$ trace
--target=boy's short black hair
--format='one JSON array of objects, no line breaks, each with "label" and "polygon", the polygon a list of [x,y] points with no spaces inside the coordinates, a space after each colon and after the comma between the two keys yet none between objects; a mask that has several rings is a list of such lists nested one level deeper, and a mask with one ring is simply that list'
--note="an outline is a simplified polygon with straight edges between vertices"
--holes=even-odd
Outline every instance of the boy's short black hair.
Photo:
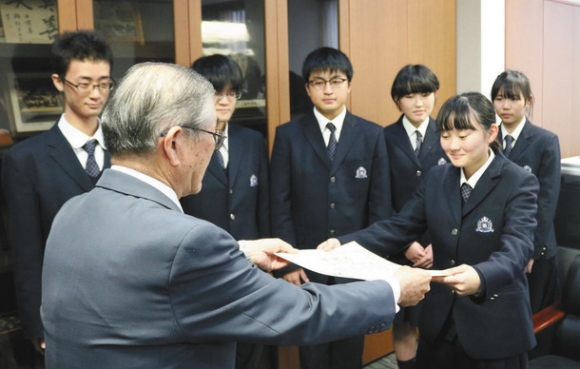
[{"label": "boy's short black hair", "polygon": [[87,61],[105,61],[109,63],[111,71],[113,67],[113,54],[111,49],[106,41],[92,32],[88,31],[78,31],[74,32],[67,32],[59,35],[53,43],[51,49],[51,58],[53,73],[64,77],[72,60]]},{"label": "boy's short black hair", "polygon": [[227,56],[218,54],[215,54],[210,56],[205,56],[198,59],[192,64],[191,68],[204,77],[212,84],[216,92],[219,93],[225,90],[228,86],[232,91],[241,92],[243,84],[243,76],[239,65],[231,58]]},{"label": "boy's short black hair", "polygon": [[302,73],[305,83],[308,83],[311,73],[315,71],[329,71],[332,73],[338,71],[346,74],[348,81],[351,82],[353,75],[353,69],[350,61],[346,55],[339,50],[328,47],[321,47],[311,52],[303,62]]},{"label": "boy's short black hair", "polygon": [[437,91],[440,86],[439,82],[435,74],[427,67],[421,64],[410,64],[403,67],[398,73],[392,85],[391,94],[393,101],[397,102],[406,95],[417,93],[431,93]]}]

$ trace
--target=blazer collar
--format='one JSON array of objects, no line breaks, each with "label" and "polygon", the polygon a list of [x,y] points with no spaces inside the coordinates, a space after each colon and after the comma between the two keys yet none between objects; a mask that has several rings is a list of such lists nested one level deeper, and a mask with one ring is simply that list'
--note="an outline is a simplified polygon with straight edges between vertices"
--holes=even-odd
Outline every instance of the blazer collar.
[{"label": "blazer collar", "polygon": [[355,142],[359,139],[360,135],[360,128],[354,116],[347,111],[344,121],[341,134],[338,142],[337,149],[334,159],[332,163],[330,173],[333,174],[338,169],[352,147]]},{"label": "blazer collar", "polygon": [[[56,124],[47,132],[47,143],[49,154],[48,154],[63,171],[85,191],[89,191],[95,186],[80,163],[74,151]],[[110,167],[110,158],[107,151],[105,151],[105,165]]]},{"label": "blazer collar", "polygon": [[96,185],[96,187],[105,188],[117,192],[132,196],[149,200],[169,209],[175,210],[181,212],[178,206],[168,197],[154,187],[128,174],[116,170],[106,169],[103,173]]},{"label": "blazer collar", "polygon": [[[315,152],[325,166],[330,170],[331,164],[327,154],[325,145],[324,140],[317,121],[315,117],[313,112],[311,111],[301,118],[300,122],[303,128],[303,132],[306,139],[312,147]],[[340,142],[343,140],[341,136],[337,150],[340,146]],[[346,124],[346,117],[345,122]]]},{"label": "blazer collar", "polygon": [[[463,205],[463,216],[467,215],[470,212],[482,201],[483,201],[496,185],[500,177],[502,169],[508,159],[500,152],[495,152],[496,156],[478,181],[470,196],[468,201]],[[459,181],[457,181],[456,186],[459,197],[461,197],[459,187]]]}]

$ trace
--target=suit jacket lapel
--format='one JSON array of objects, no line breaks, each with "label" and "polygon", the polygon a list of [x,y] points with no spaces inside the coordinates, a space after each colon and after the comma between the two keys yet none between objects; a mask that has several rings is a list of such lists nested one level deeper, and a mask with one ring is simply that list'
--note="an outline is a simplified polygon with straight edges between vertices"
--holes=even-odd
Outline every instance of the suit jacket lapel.
[{"label": "suit jacket lapel", "polygon": [[[304,116],[301,121],[304,130],[304,134],[306,139],[312,147],[315,152],[328,169],[330,169],[330,163],[324,142],[323,136],[313,112],[311,112]],[[338,151],[337,154],[338,157]]]},{"label": "suit jacket lapel", "polygon": [[440,145],[439,138],[437,134],[436,125],[434,120],[430,118],[429,125],[428,125],[419,156],[420,161],[422,161],[429,156],[432,149],[435,145]]},{"label": "suit jacket lapel", "polygon": [[463,216],[465,216],[475,208],[476,208],[478,204],[486,198],[489,193],[495,186],[500,175],[504,162],[504,157],[502,154],[498,153],[490,165],[478,181],[470,196],[468,201],[463,205]]},{"label": "suit jacket lapel", "polygon": [[89,191],[94,187],[93,183],[79,161],[73,149],[56,124],[50,129],[47,143],[49,155],[62,170],[85,191]]},{"label": "suit jacket lapel", "polygon": [[229,163],[227,168],[228,172],[228,180],[230,185],[234,184],[241,162],[241,153],[243,149],[243,144],[239,135],[238,131],[238,127],[233,125],[229,124],[228,133],[228,143]]},{"label": "suit jacket lapel", "polygon": [[215,154],[216,153],[214,153],[211,158],[207,170],[209,172],[222,183],[226,186],[228,186],[228,181],[225,169],[222,166],[219,162]]},{"label": "suit jacket lapel", "polygon": [[399,148],[400,146],[401,151],[413,161],[417,166],[421,167],[421,163],[415,154],[406,131],[403,125],[402,120],[403,115],[396,123],[396,130],[393,131],[394,139],[390,142],[394,142]]},{"label": "suit jacket lapel", "polygon": [[445,198],[448,205],[455,221],[459,223],[461,219],[462,207],[462,201],[459,184],[460,178],[460,169],[456,167],[450,165],[448,169],[452,174],[445,176],[444,183]]},{"label": "suit jacket lapel", "polygon": [[338,169],[352,147],[354,143],[360,136],[360,128],[357,122],[352,115],[347,111],[344,121],[337,147],[336,153],[333,161],[331,167],[331,175]]},{"label": "suit jacket lapel", "polygon": [[528,141],[532,138],[533,134],[533,130],[532,123],[526,119],[525,124],[510,154],[509,159],[513,161],[517,159],[528,147]]}]

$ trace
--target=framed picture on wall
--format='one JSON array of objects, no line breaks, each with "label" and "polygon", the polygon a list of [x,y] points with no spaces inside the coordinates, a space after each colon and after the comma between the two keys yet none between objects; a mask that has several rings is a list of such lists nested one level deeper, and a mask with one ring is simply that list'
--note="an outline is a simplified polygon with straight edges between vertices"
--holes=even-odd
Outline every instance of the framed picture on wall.
[{"label": "framed picture on wall", "polygon": [[49,73],[20,73],[22,74],[7,73],[8,87],[6,100],[8,104],[11,115],[11,128],[13,132],[17,133],[41,131],[46,130],[53,126],[62,113],[61,98],[60,94],[56,89],[53,84]]}]

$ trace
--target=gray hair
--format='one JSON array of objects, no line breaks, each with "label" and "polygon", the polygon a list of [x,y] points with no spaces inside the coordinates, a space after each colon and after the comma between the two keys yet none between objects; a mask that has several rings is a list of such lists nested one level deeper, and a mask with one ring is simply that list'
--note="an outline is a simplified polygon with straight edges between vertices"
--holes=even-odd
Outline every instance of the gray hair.
[{"label": "gray hair", "polygon": [[[106,146],[112,156],[135,155],[147,155],[155,152],[158,139],[162,132],[179,125],[204,129],[212,123],[210,119],[214,111],[213,97],[215,92],[211,84],[204,78],[189,68],[174,64],[146,62],[134,65],[127,72],[115,90],[103,112],[101,120]],[[195,130],[183,130],[196,138],[199,132]]]}]

